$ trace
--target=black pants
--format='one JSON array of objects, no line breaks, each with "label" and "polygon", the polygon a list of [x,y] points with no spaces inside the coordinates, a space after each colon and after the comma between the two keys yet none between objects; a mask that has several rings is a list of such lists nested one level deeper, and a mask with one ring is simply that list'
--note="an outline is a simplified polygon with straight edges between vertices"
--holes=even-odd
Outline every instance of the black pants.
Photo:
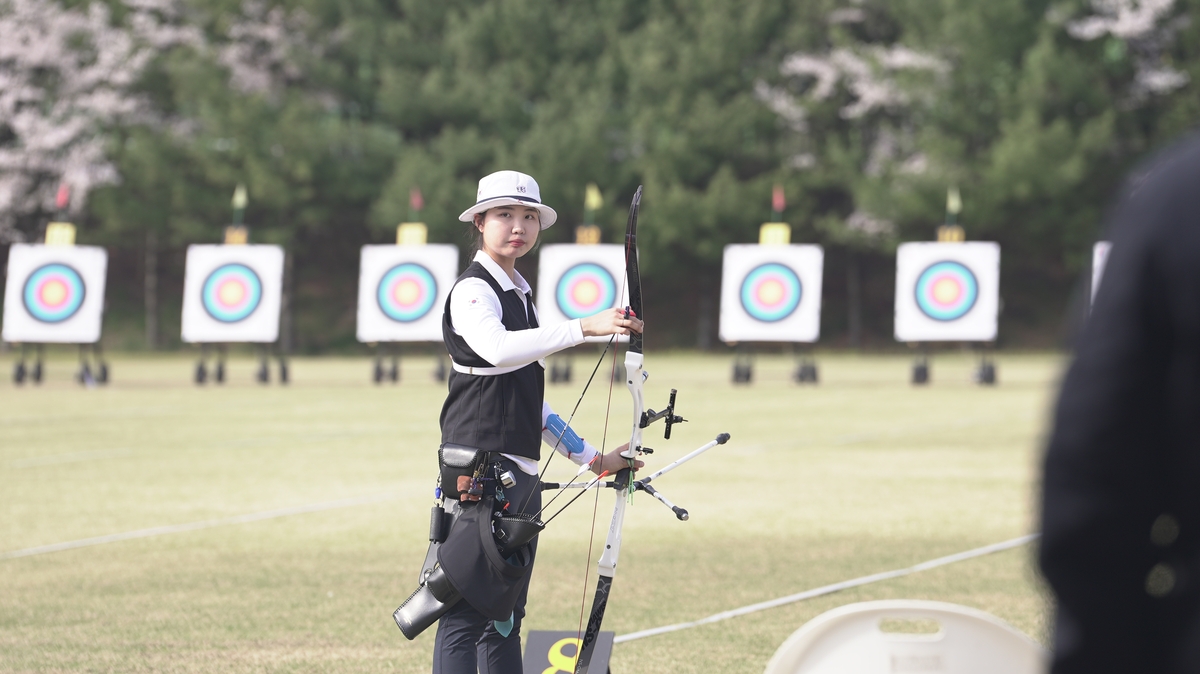
[{"label": "black pants", "polygon": [[[512,632],[505,638],[496,629],[492,620],[478,612],[465,600],[458,601],[439,621],[433,656],[433,674],[522,674],[522,662],[520,632],[528,590],[528,585],[521,590],[514,612]],[[510,470],[516,479],[515,487],[503,490],[511,505],[510,512],[520,508],[528,497],[528,503],[521,512],[536,513],[541,507],[541,492],[537,476],[525,474],[511,460],[501,457],[500,462],[504,470]],[[537,538],[531,544],[536,552]]]}]

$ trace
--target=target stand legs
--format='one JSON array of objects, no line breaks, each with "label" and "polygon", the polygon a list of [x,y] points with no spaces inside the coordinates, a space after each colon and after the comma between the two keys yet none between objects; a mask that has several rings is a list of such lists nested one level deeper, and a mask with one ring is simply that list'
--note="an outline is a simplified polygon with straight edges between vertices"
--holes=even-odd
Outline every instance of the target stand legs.
[{"label": "target stand legs", "polygon": [[[269,384],[271,377],[270,373],[271,345],[267,344],[263,344],[258,347],[259,360],[259,364],[256,374],[256,381],[262,384]],[[281,349],[277,349],[276,354],[276,358],[278,362],[278,373],[279,383],[285,385],[289,383],[290,377],[289,364],[285,355]]]},{"label": "target stand legs", "polygon": [[34,359],[32,365],[27,365],[26,361],[30,350],[30,345],[22,343],[19,358],[13,369],[13,383],[19,385],[23,384],[27,379],[36,384],[40,384],[43,379],[44,370],[43,361],[43,344],[33,345]]},{"label": "target stand legs", "polygon": [[371,380],[374,384],[381,384],[385,378],[384,365],[384,360],[383,347],[379,344],[375,344],[375,352],[372,365]]},{"label": "target stand legs", "polygon": [[[402,343],[376,343],[371,370],[371,381],[377,385],[386,382],[397,384],[401,382],[403,378],[402,366],[403,352]],[[449,361],[443,352],[437,351],[435,357],[435,363],[430,375],[435,381],[445,382],[449,375],[450,368]],[[416,347],[417,354],[428,353],[423,348]]]},{"label": "target stand legs", "polygon": [[815,385],[819,382],[819,378],[817,366],[814,358],[811,353],[805,350],[801,350],[799,344],[794,344],[793,348],[796,355],[796,367],[793,373],[793,380],[797,383],[801,384],[810,383]]},{"label": "target stand legs", "polygon": [[110,380],[110,369],[109,365],[102,355],[100,343],[98,342],[93,345],[93,355],[96,362],[95,374],[97,382],[102,385],[107,385]]},{"label": "target stand legs", "polygon": [[109,368],[107,363],[103,360],[99,343],[91,344],[81,344],[79,348],[79,357],[80,367],[75,377],[78,383],[87,387],[107,384],[109,380]]},{"label": "target stand legs", "polygon": [[79,348],[79,362],[80,368],[76,374],[76,380],[81,384],[88,387],[95,386],[96,382],[93,376],[87,355],[86,346],[81,344]]},{"label": "target stand legs", "polygon": [[215,347],[216,359],[212,366],[211,377],[215,384],[224,384],[226,377],[226,362],[227,346],[223,344],[214,345],[201,344],[201,357],[197,362],[194,373],[194,383],[201,386],[208,381],[210,374],[207,364],[211,352]]},{"label": "target stand legs", "polygon": [[400,360],[400,347],[396,346],[390,349],[382,344],[377,344],[373,363],[371,380],[377,385],[387,381],[398,383],[401,377]]},{"label": "target stand legs", "polygon": [[981,350],[980,361],[978,368],[973,376],[977,384],[987,386],[994,386],[997,382],[995,363],[990,354],[987,350]]},{"label": "target stand legs", "polygon": [[25,362],[25,348],[22,343],[21,353],[17,360],[14,362],[12,380],[15,385],[22,385],[24,382],[27,375],[27,370]]},{"label": "target stand legs", "polygon": [[268,384],[270,381],[270,374],[269,351],[267,346],[263,345],[258,347],[259,365],[256,374],[256,381],[261,384]]},{"label": "target stand legs", "polygon": [[752,354],[742,346],[738,346],[736,350],[732,373],[732,383],[737,384],[751,384],[753,377],[753,361]]},{"label": "target stand legs", "polygon": [[[290,383],[290,365],[284,345],[282,340],[274,344],[274,351],[277,362],[279,383],[282,385],[286,385]],[[271,345],[264,345],[264,349],[269,357],[272,347]]]},{"label": "target stand legs", "polygon": [[929,383],[930,379],[930,368],[928,355],[922,352],[917,355],[912,367],[911,382],[914,385],[925,385]]},{"label": "target stand legs", "polygon": [[214,381],[218,384],[224,384],[226,375],[226,357],[227,349],[226,345],[222,344],[217,346],[217,360],[214,367]]},{"label": "target stand legs", "polygon": [[207,371],[205,362],[207,357],[208,349],[208,345],[202,343],[201,348],[201,355],[195,367],[193,379],[196,385],[204,385],[207,379]]}]

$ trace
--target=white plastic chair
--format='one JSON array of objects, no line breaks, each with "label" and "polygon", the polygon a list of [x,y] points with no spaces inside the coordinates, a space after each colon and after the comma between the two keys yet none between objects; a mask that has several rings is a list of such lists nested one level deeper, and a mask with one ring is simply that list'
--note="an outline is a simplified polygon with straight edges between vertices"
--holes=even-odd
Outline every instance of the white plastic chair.
[{"label": "white plastic chair", "polygon": [[[1027,636],[992,615],[968,607],[940,602],[912,600],[889,600],[858,603],[840,607],[817,616],[792,634],[776,652],[767,666],[764,674],[886,674],[909,673],[966,674],[1043,674],[1048,668],[1048,656],[1045,650]],[[885,620],[936,621],[938,629],[933,633],[884,632],[880,627]]]}]

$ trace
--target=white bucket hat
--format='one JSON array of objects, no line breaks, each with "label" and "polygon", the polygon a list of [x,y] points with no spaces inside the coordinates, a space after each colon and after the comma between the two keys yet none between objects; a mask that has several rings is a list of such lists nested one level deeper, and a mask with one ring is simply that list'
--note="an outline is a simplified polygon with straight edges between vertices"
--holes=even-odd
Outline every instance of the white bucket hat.
[{"label": "white bucket hat", "polygon": [[472,222],[474,215],[495,207],[507,205],[520,205],[536,208],[540,213],[540,229],[544,230],[556,222],[557,214],[552,208],[541,203],[540,190],[536,181],[529,175],[509,170],[503,170],[488,175],[480,179],[477,194],[477,203],[459,216],[459,221]]}]

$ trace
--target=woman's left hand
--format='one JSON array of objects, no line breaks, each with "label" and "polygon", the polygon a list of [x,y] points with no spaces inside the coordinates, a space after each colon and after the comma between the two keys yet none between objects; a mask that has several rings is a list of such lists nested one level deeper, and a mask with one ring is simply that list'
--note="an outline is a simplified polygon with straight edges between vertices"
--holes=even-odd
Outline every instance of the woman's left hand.
[{"label": "woman's left hand", "polygon": [[[629,447],[627,443],[603,455],[598,456],[591,464],[591,470],[598,475],[605,471],[610,474],[614,474],[620,470],[631,467],[629,460],[620,455]],[[635,459],[632,468],[635,471],[645,465],[643,461]]]},{"label": "woman's left hand", "polygon": [[627,314],[625,309],[614,308],[604,310],[591,316],[579,320],[584,337],[601,336],[616,334],[621,335],[628,335],[632,332],[641,333],[643,329],[643,322],[631,312]]}]

